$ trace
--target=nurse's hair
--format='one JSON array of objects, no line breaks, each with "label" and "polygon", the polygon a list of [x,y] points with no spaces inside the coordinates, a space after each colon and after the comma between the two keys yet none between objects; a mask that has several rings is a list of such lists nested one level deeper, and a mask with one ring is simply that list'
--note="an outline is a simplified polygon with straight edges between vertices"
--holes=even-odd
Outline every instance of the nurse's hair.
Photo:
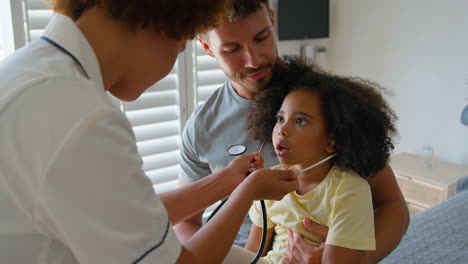
[{"label": "nurse's hair", "polygon": [[46,0],[53,10],[68,16],[75,20],[79,18],[85,10],[97,6],[107,10],[109,14],[113,19],[124,22],[129,25],[131,29],[144,28],[154,26],[157,32],[164,32],[169,38],[179,40],[192,39],[198,34],[206,31],[216,26],[223,20],[227,6],[230,0],[198,0],[194,1],[180,0]]},{"label": "nurse's hair", "polygon": [[385,100],[382,94],[390,94],[387,90],[377,84],[364,79],[340,76],[325,72],[316,66],[298,61],[293,61],[288,64],[280,61],[276,65],[269,85],[257,93],[253,102],[247,123],[247,127],[250,134],[254,139],[271,141],[273,129],[276,123],[276,116],[286,96],[290,93],[297,90],[306,91],[318,96],[320,101],[320,109],[325,121],[326,132],[329,136],[329,141],[334,147],[336,155],[335,162],[338,166],[353,170],[362,176],[369,176],[382,170],[385,166],[389,156],[394,147],[394,137],[398,136],[394,123],[398,118]]}]

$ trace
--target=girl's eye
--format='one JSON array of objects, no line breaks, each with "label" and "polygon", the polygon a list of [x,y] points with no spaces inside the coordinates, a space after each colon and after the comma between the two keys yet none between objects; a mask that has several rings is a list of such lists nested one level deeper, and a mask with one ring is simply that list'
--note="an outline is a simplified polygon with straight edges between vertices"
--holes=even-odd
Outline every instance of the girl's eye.
[{"label": "girl's eye", "polygon": [[282,116],[277,116],[276,119],[277,119],[277,123],[282,123],[284,119],[283,118]]},{"label": "girl's eye", "polygon": [[296,120],[296,124],[301,125],[302,125],[306,124],[306,120],[301,118],[299,118]]}]

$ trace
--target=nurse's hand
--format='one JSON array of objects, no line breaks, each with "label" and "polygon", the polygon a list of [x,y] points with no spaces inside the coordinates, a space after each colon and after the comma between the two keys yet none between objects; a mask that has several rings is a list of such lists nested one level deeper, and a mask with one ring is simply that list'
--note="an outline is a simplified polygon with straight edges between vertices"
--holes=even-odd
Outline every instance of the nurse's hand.
[{"label": "nurse's hand", "polygon": [[264,160],[261,156],[259,152],[252,153],[256,156],[254,156],[255,160],[251,163],[251,168],[250,166],[249,173],[250,173],[258,169],[264,168]]},{"label": "nurse's hand", "polygon": [[232,189],[236,188],[247,176],[251,172],[259,168],[263,168],[264,160],[257,151],[251,154],[243,155],[238,156],[231,161],[223,170],[222,176],[222,180],[224,184],[229,184],[229,186],[232,186]]},{"label": "nurse's hand", "polygon": [[246,192],[252,195],[254,200],[279,200],[283,198],[283,196],[297,189],[298,184],[297,177],[300,171],[294,170],[285,170],[263,169],[258,169],[251,173],[244,181],[239,188],[246,188],[250,189]]}]

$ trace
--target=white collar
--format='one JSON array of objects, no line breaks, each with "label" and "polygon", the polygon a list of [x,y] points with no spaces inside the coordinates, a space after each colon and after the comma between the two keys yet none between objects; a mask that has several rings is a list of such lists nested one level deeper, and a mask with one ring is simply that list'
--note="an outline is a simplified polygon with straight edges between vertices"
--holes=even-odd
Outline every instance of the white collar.
[{"label": "white collar", "polygon": [[95,52],[85,37],[72,20],[68,17],[59,13],[55,13],[51,20],[44,31],[43,36],[44,36],[57,44],[62,48],[74,56],[74,59],[76,59],[82,67],[85,72],[83,74],[88,76],[91,80],[96,82],[104,88],[100,67]]}]

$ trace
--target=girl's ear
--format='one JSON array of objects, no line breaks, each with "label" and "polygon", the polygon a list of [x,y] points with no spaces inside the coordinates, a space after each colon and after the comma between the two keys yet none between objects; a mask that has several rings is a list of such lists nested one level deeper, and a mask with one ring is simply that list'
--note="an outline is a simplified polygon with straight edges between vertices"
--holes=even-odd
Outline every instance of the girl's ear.
[{"label": "girl's ear", "polygon": [[333,137],[330,137],[330,138],[326,147],[326,151],[329,153],[334,153],[335,151],[335,139],[334,141]]}]

